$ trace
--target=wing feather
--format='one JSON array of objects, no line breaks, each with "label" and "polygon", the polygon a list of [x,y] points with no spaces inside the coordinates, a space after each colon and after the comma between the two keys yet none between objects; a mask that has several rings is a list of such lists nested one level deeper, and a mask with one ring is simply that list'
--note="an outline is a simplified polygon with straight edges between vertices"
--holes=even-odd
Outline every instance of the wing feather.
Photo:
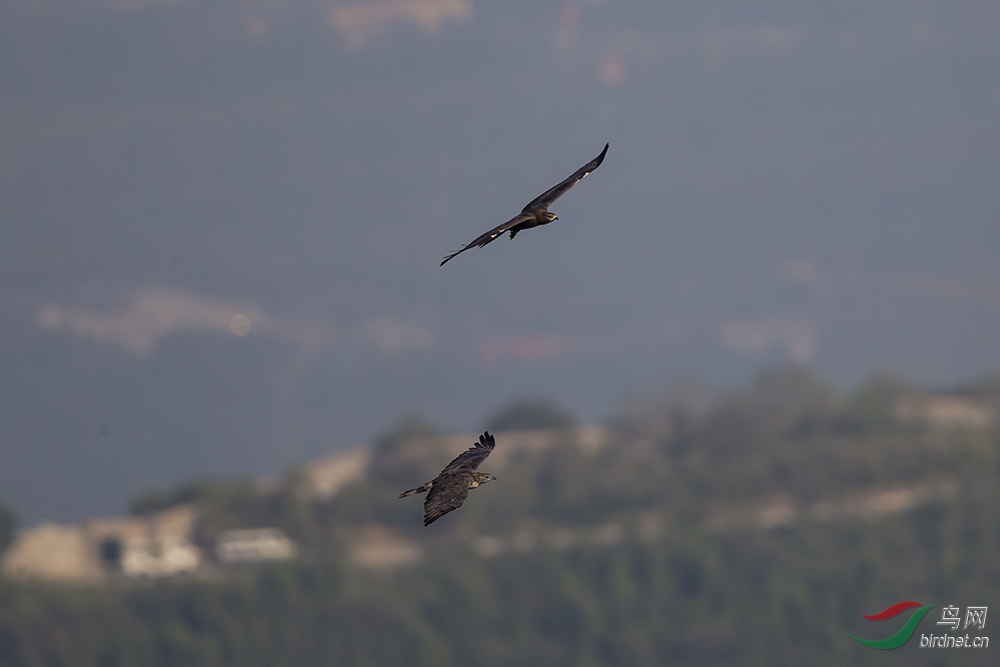
[{"label": "wing feather", "polygon": [[470,471],[461,471],[454,473],[443,473],[434,480],[433,485],[424,502],[424,525],[427,526],[445,514],[461,507],[469,493]]},{"label": "wing feather", "polygon": [[525,212],[522,212],[513,218],[502,224],[483,234],[459,250],[444,257],[440,265],[442,266],[451,259],[469,249],[475,247],[483,247],[508,231],[519,223],[532,219],[534,216]]},{"label": "wing feather", "polygon": [[479,466],[489,455],[493,450],[495,446],[495,441],[494,436],[487,431],[481,435],[478,442],[453,460],[442,470],[441,475],[463,471],[471,472],[476,470]]},{"label": "wing feather", "polygon": [[601,153],[595,158],[579,169],[566,179],[560,183],[548,190],[525,206],[522,212],[527,212],[540,207],[548,207],[577,183],[600,166],[609,148],[607,143]]}]

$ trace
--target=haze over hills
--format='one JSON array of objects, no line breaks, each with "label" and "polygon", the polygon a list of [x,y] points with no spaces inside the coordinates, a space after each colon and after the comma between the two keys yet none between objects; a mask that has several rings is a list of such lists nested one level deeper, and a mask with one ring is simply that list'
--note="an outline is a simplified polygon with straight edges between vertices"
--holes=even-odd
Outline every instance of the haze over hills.
[{"label": "haze over hills", "polygon": [[[76,586],[32,579],[6,559],[0,577],[0,660],[10,664],[127,665],[252,664],[508,665],[512,664],[679,665],[993,665],[991,649],[933,650],[920,646],[923,634],[995,638],[991,623],[954,630],[934,625],[945,605],[988,608],[999,605],[1000,541],[1000,385],[996,377],[945,396],[931,396],[883,377],[844,397],[800,368],[763,373],[748,387],[707,398],[689,386],[671,396],[634,403],[603,428],[578,428],[550,406],[522,404],[495,416],[497,447],[481,467],[499,479],[471,492],[463,506],[425,529],[418,498],[397,499],[398,492],[432,475],[475,437],[446,436],[415,419],[405,420],[350,463],[351,471],[332,486],[317,484],[331,460],[260,484],[201,481],[135,500],[133,523],[188,525],[185,539],[200,549],[202,565],[177,577],[137,576],[123,565]],[[935,607],[908,643],[893,651],[876,651],[845,638],[843,631],[869,638],[896,631],[903,620],[872,623],[862,618],[904,598]],[[255,528],[294,540],[282,562],[229,566],[217,546],[231,530]],[[106,537],[116,522],[104,519],[85,528]]]},{"label": "haze over hills", "polygon": [[[412,411],[457,432],[474,432],[489,411],[517,396],[549,396],[588,423],[601,422],[629,392],[651,392],[688,374],[713,387],[738,385],[764,364],[800,362],[847,389],[878,371],[898,372],[925,386],[944,386],[1000,367],[997,258],[1000,20],[992,3],[839,3],[836,8],[781,3],[481,2],[466,0],[243,2],[95,0],[55,3],[15,0],[0,7],[0,334],[0,494],[27,523],[118,513],[138,491],[200,476],[262,475],[369,439],[401,414]],[[440,259],[591,157],[609,141],[607,162],[556,206],[559,222],[436,266]]]}]

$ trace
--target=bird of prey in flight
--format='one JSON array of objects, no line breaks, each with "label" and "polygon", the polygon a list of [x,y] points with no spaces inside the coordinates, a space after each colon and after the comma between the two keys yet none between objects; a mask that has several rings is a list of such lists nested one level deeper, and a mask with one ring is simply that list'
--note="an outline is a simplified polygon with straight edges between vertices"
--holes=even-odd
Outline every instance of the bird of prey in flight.
[{"label": "bird of prey in flight", "polygon": [[487,432],[480,436],[478,443],[461,454],[452,461],[432,480],[419,487],[403,492],[399,498],[426,492],[427,496],[424,503],[424,525],[427,526],[445,514],[462,506],[470,490],[497,478],[491,474],[476,472],[477,468],[488,456],[495,446],[494,436]]},{"label": "bird of prey in flight", "polygon": [[520,214],[480,236],[459,250],[444,257],[441,266],[459,254],[473,247],[483,247],[505,233],[509,231],[511,240],[520,231],[534,227],[547,224],[559,218],[547,208],[577,183],[600,166],[609,148],[607,143],[603,150],[597,157],[579,169],[566,179],[527,204]]}]

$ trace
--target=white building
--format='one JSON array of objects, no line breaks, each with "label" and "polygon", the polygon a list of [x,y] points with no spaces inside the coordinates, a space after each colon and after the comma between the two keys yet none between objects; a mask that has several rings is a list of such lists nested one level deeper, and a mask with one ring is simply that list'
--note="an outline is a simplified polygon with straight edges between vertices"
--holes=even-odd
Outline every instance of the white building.
[{"label": "white building", "polygon": [[226,564],[248,564],[266,561],[286,560],[295,557],[295,545],[279,528],[228,529],[220,533],[216,541],[216,555],[219,561]]}]

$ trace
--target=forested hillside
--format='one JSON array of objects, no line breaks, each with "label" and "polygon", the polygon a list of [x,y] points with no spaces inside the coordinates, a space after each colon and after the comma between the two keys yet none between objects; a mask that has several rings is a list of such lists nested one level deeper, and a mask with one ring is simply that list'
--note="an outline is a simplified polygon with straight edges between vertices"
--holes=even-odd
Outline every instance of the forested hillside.
[{"label": "forested hillside", "polygon": [[[1000,436],[995,425],[982,428],[925,416],[928,397],[898,381],[877,379],[845,397],[801,370],[767,373],[746,389],[712,396],[684,388],[662,398],[630,401],[607,425],[607,440],[599,447],[580,447],[578,430],[562,415],[548,432],[549,446],[492,457],[481,467],[499,479],[471,493],[466,505],[425,530],[416,498],[397,500],[396,494],[433,476],[452,454],[431,427],[410,420],[376,443],[370,473],[323,501],[301,492],[301,473],[290,473],[266,493],[250,482],[203,482],[137,499],[136,512],[194,500],[202,508],[201,540],[229,527],[279,525],[302,549],[296,562],[242,570],[215,569],[197,578],[101,587],[68,587],[9,580],[0,582],[0,665],[400,665],[510,666],[523,665],[993,665],[997,649],[920,649],[919,632],[941,634],[939,607],[985,605],[1000,611]],[[853,643],[842,632],[879,639],[898,631],[905,617],[875,623],[861,619],[903,599],[936,605],[906,646],[882,652]],[[359,536],[376,532],[413,547],[420,556],[397,567],[367,568],[351,555]],[[952,396],[997,409],[997,383],[987,381],[952,392]],[[995,638],[990,615],[980,634]]]}]

